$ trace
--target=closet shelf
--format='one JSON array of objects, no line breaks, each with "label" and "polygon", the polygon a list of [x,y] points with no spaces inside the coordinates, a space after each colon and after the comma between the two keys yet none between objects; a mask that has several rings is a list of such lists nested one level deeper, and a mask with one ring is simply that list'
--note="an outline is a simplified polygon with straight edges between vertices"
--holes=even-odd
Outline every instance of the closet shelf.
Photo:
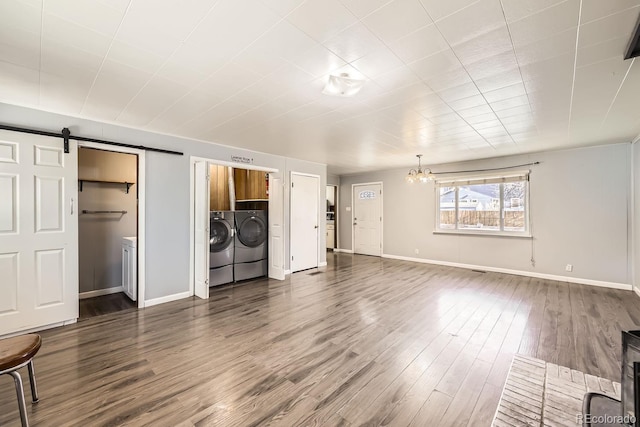
[{"label": "closet shelf", "polygon": [[82,179],[78,179],[79,185],[78,189],[80,190],[78,191],[83,191],[83,183],[85,182],[98,183],[104,183],[121,184],[126,186],[126,192],[128,195],[130,187],[135,184],[130,182],[122,181],[102,180]]}]

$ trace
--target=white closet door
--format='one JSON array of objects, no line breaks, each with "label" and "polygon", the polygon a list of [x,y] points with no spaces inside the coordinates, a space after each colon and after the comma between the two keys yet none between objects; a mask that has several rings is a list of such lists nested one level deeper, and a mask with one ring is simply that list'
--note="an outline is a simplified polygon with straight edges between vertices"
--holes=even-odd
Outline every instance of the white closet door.
[{"label": "white closet door", "polygon": [[194,242],[195,246],[194,251],[194,264],[195,286],[194,292],[197,297],[205,299],[209,298],[209,201],[210,184],[209,167],[208,163],[204,161],[197,161],[194,167],[194,182],[195,200],[194,213],[195,235]]},{"label": "white closet door", "polygon": [[62,139],[0,130],[0,335],[76,320],[78,316],[78,235],[77,206],[77,142],[69,141],[70,153],[64,153]]}]

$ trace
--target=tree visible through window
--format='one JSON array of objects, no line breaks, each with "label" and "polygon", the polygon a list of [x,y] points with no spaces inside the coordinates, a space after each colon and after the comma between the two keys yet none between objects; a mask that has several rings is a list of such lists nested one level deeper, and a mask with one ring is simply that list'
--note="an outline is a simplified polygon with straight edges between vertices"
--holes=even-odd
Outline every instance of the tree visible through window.
[{"label": "tree visible through window", "polygon": [[528,232],[528,174],[506,177],[474,179],[457,179],[453,181],[438,182],[438,201],[437,229],[445,231],[450,230],[477,232],[496,232],[512,234],[524,234]]}]

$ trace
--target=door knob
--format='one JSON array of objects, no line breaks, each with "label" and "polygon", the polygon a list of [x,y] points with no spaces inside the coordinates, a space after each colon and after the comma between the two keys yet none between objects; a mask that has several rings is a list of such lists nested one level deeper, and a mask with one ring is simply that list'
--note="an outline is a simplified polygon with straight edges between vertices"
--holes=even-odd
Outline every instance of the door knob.
[{"label": "door knob", "polygon": [[318,229],[318,226],[316,225],[315,224],[314,229]]}]

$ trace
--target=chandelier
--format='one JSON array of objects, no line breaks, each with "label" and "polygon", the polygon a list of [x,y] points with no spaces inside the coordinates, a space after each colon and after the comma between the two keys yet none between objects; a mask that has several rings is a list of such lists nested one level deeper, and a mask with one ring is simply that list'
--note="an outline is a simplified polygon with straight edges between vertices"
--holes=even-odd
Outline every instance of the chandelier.
[{"label": "chandelier", "polygon": [[430,180],[434,180],[434,175],[429,168],[422,169],[421,164],[421,160],[422,154],[415,155],[418,159],[418,166],[417,170],[415,169],[410,169],[408,173],[405,178],[406,182],[411,183],[418,181],[422,183],[425,183]]}]

